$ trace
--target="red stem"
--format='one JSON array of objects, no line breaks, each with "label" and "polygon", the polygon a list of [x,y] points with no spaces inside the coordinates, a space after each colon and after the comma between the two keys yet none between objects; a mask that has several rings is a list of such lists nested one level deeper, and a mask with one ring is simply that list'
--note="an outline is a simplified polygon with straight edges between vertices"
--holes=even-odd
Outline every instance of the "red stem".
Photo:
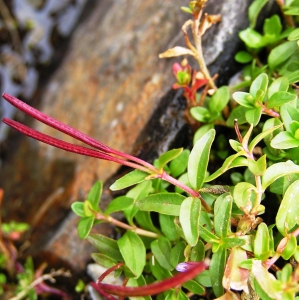
[{"label": "red stem", "polygon": [[148,173],[148,170],[144,167],[118,158],[102,152],[81,146],[72,144],[52,137],[30,128],[18,122],[8,119],[4,118],[2,121],[6,124],[26,135],[40,141],[53,146],[64,150],[70,152],[101,159],[111,161],[124,165],[143,171]]},{"label": "red stem", "polygon": [[168,290],[184,283],[190,280],[200,273],[206,269],[206,264],[203,262],[198,262],[198,264],[190,269],[186,272],[180,273],[172,277],[158,282],[143,286],[137,287],[126,287],[107,284],[99,283],[97,284],[99,289],[97,289],[105,292],[110,294],[127,297],[133,297],[153,295],[157,294],[164,291]]},{"label": "red stem", "polygon": [[72,127],[61,122],[51,117],[28,105],[22,101],[6,93],[3,93],[2,97],[12,105],[29,115],[45,124],[79,140],[86,144],[91,146],[104,152],[109,153],[131,160],[148,168],[148,169],[157,171],[157,169],[152,165],[140,159],[125,153],[120,152],[105,145],[85,134]]}]

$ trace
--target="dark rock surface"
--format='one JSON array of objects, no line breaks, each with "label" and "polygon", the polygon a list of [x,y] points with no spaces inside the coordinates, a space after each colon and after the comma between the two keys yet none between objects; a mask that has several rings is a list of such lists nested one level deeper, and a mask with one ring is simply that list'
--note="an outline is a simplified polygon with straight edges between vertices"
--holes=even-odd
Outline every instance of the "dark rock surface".
[{"label": "dark rock surface", "polygon": [[[180,28],[188,16],[180,11],[180,5],[188,5],[188,1],[171,0],[159,1],[121,0],[112,3],[108,0],[100,0],[94,7],[88,19],[80,25],[74,34],[69,47],[69,52],[42,92],[35,96],[42,101],[39,109],[57,119],[72,126],[114,148],[125,152],[137,154],[150,161],[171,146],[180,146],[186,144],[188,130],[183,114],[184,103],[179,93],[169,89],[174,81],[171,70],[172,63],[181,59],[159,59],[158,54],[177,45],[184,46],[183,37]],[[43,259],[51,258],[70,267],[78,272],[83,270],[86,262],[90,259],[91,246],[79,240],[76,229],[77,217],[69,212],[70,204],[77,200],[83,200],[91,186],[96,180],[108,181],[120,167],[112,163],[68,153],[26,138],[21,138],[18,133],[12,132],[9,139],[3,146],[5,157],[0,176],[0,181],[5,193],[3,213],[5,220],[15,219],[33,223],[35,228],[31,235],[32,246],[27,251]],[[210,29],[204,39],[204,52],[212,74],[219,73],[219,83],[225,83],[240,68],[232,58],[241,44],[236,33],[247,26],[247,9],[251,1],[219,0],[210,0],[206,11],[222,14],[222,22]],[[18,114],[18,118],[42,132],[69,142],[74,140],[54,130]],[[108,236],[113,234],[112,227],[104,225],[97,229]],[[111,195],[106,188],[101,205],[105,206]]]}]

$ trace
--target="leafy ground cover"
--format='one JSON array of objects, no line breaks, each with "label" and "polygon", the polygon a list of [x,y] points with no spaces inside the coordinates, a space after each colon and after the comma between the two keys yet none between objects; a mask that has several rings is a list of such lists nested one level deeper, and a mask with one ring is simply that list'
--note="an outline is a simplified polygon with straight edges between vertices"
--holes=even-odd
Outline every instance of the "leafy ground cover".
[{"label": "leafy ground cover", "polygon": [[[114,199],[104,212],[99,207],[103,185],[101,181],[96,182],[83,202],[75,202],[72,206],[73,211],[79,216],[78,231],[80,237],[89,241],[98,251],[91,255],[94,261],[108,269],[91,286],[108,299],[123,298],[138,299],[187,299],[196,295],[201,299],[297,299],[299,272],[299,249],[297,242],[299,231],[299,204],[297,194],[299,187],[298,147],[299,143],[299,109],[297,93],[299,50],[298,45],[299,31],[296,27],[299,13],[299,0],[276,1],[282,13],[265,19],[262,32],[255,31],[257,16],[268,0],[254,0],[249,9],[250,27],[240,32],[239,36],[244,42],[244,50],[237,53],[235,59],[244,65],[241,83],[232,87],[217,87],[215,81],[217,75],[209,73],[203,57],[201,39],[208,28],[221,20],[221,16],[204,14],[204,1],[190,1],[190,6],[181,8],[192,17],[182,27],[187,47],[177,46],[161,54],[161,58],[189,55],[198,62],[200,71],[192,69],[186,58],[173,65],[173,72],[177,81],[172,87],[176,89],[183,88],[187,103],[186,117],[198,121],[192,149],[172,149],[164,153],[151,164],[138,158],[111,148],[31,107],[10,95],[4,94],[4,99],[34,118],[94,148],[74,145],[51,137],[27,127],[13,120],[3,118],[3,122],[31,137],[64,150],[114,162],[134,169],[111,185],[110,190],[115,191],[129,188],[125,194]],[[90,234],[92,227],[100,222],[107,222],[124,229],[125,233],[117,240],[98,234]],[[103,279],[112,272],[117,276],[123,276],[123,286],[118,286],[102,283]],[[235,139],[227,139],[227,135],[219,134],[219,126],[235,134]],[[210,166],[213,156],[222,162],[218,168],[212,172]],[[36,294],[39,290],[28,282],[26,291]],[[112,215],[121,210],[125,219],[121,222]],[[272,218],[263,219],[269,210],[277,206]],[[10,258],[4,254],[4,265],[8,271]]]}]

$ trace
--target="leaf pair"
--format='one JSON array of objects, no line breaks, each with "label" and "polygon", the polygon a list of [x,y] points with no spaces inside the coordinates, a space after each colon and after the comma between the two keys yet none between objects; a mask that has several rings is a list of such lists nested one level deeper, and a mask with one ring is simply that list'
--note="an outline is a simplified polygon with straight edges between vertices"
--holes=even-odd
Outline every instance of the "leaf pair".
[{"label": "leaf pair", "polygon": [[[250,124],[252,124],[255,126],[259,123],[260,119],[262,113],[268,113],[268,109],[273,109],[281,106],[289,102],[293,101],[297,99],[297,97],[294,93],[288,92],[289,84],[287,77],[280,77],[273,81],[273,83],[268,87],[268,77],[266,73],[262,73],[253,81],[250,88],[249,93],[243,92],[235,92],[233,95],[234,100],[241,105],[244,109],[243,113],[246,121]],[[234,112],[231,113],[234,115]]]},{"label": "leaf pair", "polygon": [[100,199],[102,192],[103,185],[101,181],[97,181],[99,182],[95,183],[89,192],[85,201],[83,202],[74,202],[71,207],[75,214],[77,214],[80,218],[78,225],[78,232],[80,239],[84,239],[88,236],[93,225],[95,220],[95,214],[99,211],[99,205]]}]

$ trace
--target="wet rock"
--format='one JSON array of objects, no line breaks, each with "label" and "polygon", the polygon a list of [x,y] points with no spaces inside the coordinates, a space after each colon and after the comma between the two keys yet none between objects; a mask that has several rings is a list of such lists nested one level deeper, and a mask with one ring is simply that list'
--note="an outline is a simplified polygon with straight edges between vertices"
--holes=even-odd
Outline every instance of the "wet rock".
[{"label": "wet rock", "polygon": [[[87,20],[78,27],[69,46],[69,52],[59,68],[52,76],[46,88],[35,97],[41,100],[40,110],[120,151],[137,154],[146,159],[151,160],[171,146],[181,146],[188,143],[188,129],[183,114],[184,102],[179,92],[171,91],[170,87],[174,81],[171,70],[172,63],[181,59],[158,59],[158,54],[175,45],[184,45],[183,38],[180,28],[188,16],[180,11],[181,1],[177,0],[154,1],[122,0],[112,3],[107,0],[103,0],[98,2]],[[49,257],[67,265],[77,272],[83,270],[86,263],[90,259],[91,246],[79,240],[75,227],[78,218],[69,212],[70,204],[76,200],[83,200],[91,186],[97,180],[107,181],[112,178],[120,167],[112,163],[76,155],[21,137],[16,133],[12,133],[6,145],[5,158],[0,176],[1,184],[5,192],[3,215],[6,220],[12,218],[33,223],[34,228],[31,234],[32,246],[27,250],[43,259]],[[204,51],[212,73],[220,73],[219,82],[225,83],[240,66],[235,63],[233,57],[241,43],[235,34],[247,26],[247,8],[252,1],[210,0],[207,10],[216,13],[222,13],[223,22],[210,29],[204,40]],[[24,118],[23,122],[28,123],[37,130],[66,141],[79,143],[44,125]],[[102,224],[97,230],[104,234],[113,235],[112,227]],[[101,204],[104,208],[110,197],[109,191],[105,189]]]}]

